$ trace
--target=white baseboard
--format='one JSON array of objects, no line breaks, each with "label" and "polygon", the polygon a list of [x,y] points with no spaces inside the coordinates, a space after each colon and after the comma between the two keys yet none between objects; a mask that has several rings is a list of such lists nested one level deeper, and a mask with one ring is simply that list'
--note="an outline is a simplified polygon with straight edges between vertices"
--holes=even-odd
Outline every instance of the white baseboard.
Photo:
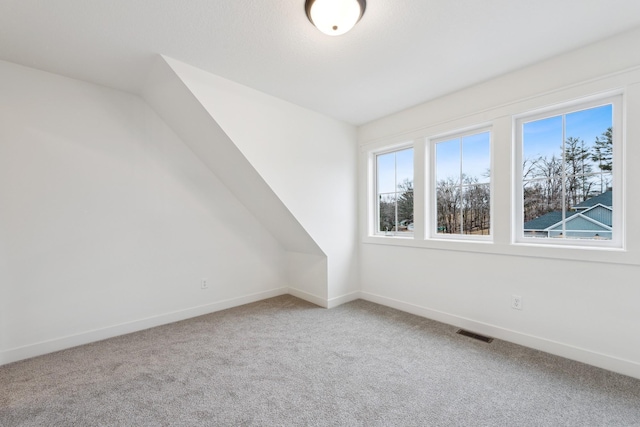
[{"label": "white baseboard", "polygon": [[493,337],[567,358],[640,379],[640,364],[635,362],[546,339],[522,333],[462,317],[363,291],[357,291],[338,297],[327,299],[293,288],[280,288],[272,290],[243,296],[135,321],[33,344],[0,352],[0,366],[9,363],[105,339],[203,315],[282,295],[288,294],[325,308],[332,308],[356,299],[362,299],[423,317],[431,319]]},{"label": "white baseboard", "polygon": [[358,293],[362,299],[409,313],[441,322],[499,339],[542,351],[598,367],[625,375],[640,379],[640,363],[619,358],[566,344],[531,335],[526,334],[485,323],[420,306],[363,291],[362,291]]},{"label": "white baseboard", "polygon": [[340,305],[359,299],[361,299],[361,295],[360,291],[355,291],[350,293],[337,297],[332,298],[327,301],[327,308],[331,309]]},{"label": "white baseboard", "polygon": [[286,294],[289,289],[284,287],[271,290],[229,299],[160,315],[77,334],[49,340],[0,352],[0,366],[5,364],[61,350],[134,332],[207,314]]},{"label": "white baseboard", "polygon": [[288,288],[288,293],[293,296],[324,308],[328,308],[328,303],[327,299],[295,288]]},{"label": "white baseboard", "polygon": [[296,297],[312,303],[321,307],[325,308],[330,309],[351,301],[356,300],[361,298],[360,291],[356,291],[337,297],[329,299],[323,298],[313,294],[293,288],[289,288],[289,294]]}]

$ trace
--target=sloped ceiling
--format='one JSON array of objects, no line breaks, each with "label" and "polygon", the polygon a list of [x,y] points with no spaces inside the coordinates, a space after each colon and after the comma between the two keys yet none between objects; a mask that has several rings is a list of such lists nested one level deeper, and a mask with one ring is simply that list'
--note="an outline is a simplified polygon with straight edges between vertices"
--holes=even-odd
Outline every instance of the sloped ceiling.
[{"label": "sloped ceiling", "polygon": [[324,36],[309,23],[304,12],[304,0],[118,0],[98,1],[76,0],[1,0],[0,5],[0,59],[136,93],[140,92],[156,54],[164,54],[202,69],[311,109],[353,124],[362,124],[383,116],[627,30],[640,26],[640,0],[421,0],[417,1],[369,0],[365,15],[355,29],[341,37]]},{"label": "sloped ceiling", "polygon": [[324,256],[323,252],[245,157],[171,66],[169,58],[158,57],[143,92],[143,97],[172,128],[207,167],[216,174],[240,201],[288,251]]}]

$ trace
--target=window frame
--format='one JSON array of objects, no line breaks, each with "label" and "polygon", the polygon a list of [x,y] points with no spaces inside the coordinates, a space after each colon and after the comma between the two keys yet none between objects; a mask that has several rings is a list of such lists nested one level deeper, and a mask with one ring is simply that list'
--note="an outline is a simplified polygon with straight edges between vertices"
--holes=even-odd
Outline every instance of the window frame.
[{"label": "window frame", "polygon": [[[494,182],[493,178],[494,174],[494,135],[491,123],[482,125],[461,129],[431,137],[426,140],[429,156],[429,161],[427,165],[427,174],[429,183],[428,192],[425,197],[428,206],[427,213],[425,235],[425,240],[445,240],[460,241],[493,242],[494,220]],[[489,234],[485,235],[478,235],[454,233],[450,234],[441,233],[437,233],[437,167],[436,144],[458,138],[461,139],[470,136],[489,132],[489,156],[490,160],[489,189],[490,200],[489,207]]]},{"label": "window frame", "polygon": [[[556,104],[547,108],[535,110],[513,116],[513,177],[513,189],[512,244],[526,246],[568,247],[578,249],[590,249],[605,248],[623,249],[625,244],[624,213],[624,173],[623,154],[624,150],[623,103],[623,94],[619,92],[585,98],[568,102]],[[612,105],[612,180],[614,184],[612,188],[613,205],[612,220],[612,240],[606,240],[569,238],[561,239],[524,237],[524,210],[523,167],[523,130],[525,124],[558,116],[566,115],[599,107],[606,105]]]},{"label": "window frame", "polygon": [[[369,130],[361,135],[359,144],[360,156],[359,211],[363,220],[359,226],[362,244],[493,255],[505,255],[530,259],[547,259],[640,266],[640,257],[631,242],[637,235],[625,222],[637,203],[628,196],[628,171],[627,158],[638,153],[640,148],[627,143],[628,132],[635,131],[635,125],[630,128],[626,117],[639,109],[635,98],[640,95],[640,89],[628,85],[637,81],[628,76],[622,78],[616,74],[543,92],[474,110],[464,114],[424,117],[421,125],[416,125],[411,129],[374,136]],[[516,119],[556,110],[563,107],[584,104],[593,99],[601,102],[608,97],[620,97],[621,102],[613,121],[617,123],[620,147],[616,152],[617,163],[614,180],[623,184],[616,192],[614,203],[621,217],[619,230],[622,241],[620,247],[606,246],[584,246],[522,242],[516,242],[515,207],[517,203],[515,183],[521,168],[516,160]],[[475,129],[489,125],[492,130],[492,241],[440,239],[426,234],[431,218],[429,198],[431,158],[429,141],[452,133],[451,129]],[[414,219],[415,229],[413,238],[406,237],[388,238],[373,233],[374,221],[373,153],[385,151],[410,145],[414,146]]]},{"label": "window frame", "polygon": [[[377,237],[408,239],[413,239],[415,235],[415,230],[410,232],[386,231],[379,230],[380,218],[380,205],[378,197],[378,156],[394,153],[410,149],[413,149],[413,182],[414,186],[413,190],[414,196],[414,227],[415,225],[415,198],[416,190],[415,186],[416,176],[416,148],[414,142],[413,141],[391,146],[387,146],[381,149],[370,152],[371,176],[371,200],[369,205],[372,210],[372,222],[370,226],[370,235]],[[396,202],[396,215],[397,213],[397,200]]]}]

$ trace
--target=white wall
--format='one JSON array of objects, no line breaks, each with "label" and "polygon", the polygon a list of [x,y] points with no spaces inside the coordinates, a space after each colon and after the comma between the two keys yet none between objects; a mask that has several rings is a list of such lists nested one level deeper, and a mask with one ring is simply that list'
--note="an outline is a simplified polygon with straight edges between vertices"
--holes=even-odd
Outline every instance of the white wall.
[{"label": "white wall", "polygon": [[323,299],[328,307],[353,298],[358,288],[357,225],[357,154],[356,131],[354,127],[171,59],[164,58],[169,64],[305,229],[326,255],[327,282],[322,289],[319,283],[311,287],[306,269],[298,269],[294,264],[309,261],[309,268],[319,268],[319,260],[295,254],[291,256],[294,279],[291,286],[300,289],[299,297],[305,295],[320,303]]},{"label": "white wall", "polygon": [[[0,364],[90,341],[164,323],[287,292],[288,255],[278,240],[271,235],[139,97],[5,62],[0,62],[0,285],[2,301],[0,323]],[[200,290],[200,278],[209,278],[210,289]]]},{"label": "white wall", "polygon": [[[369,201],[367,197],[367,153],[375,148],[407,141],[423,144],[424,138],[448,131],[485,123],[493,124],[494,244],[426,241],[408,242],[368,236],[365,224],[361,228],[361,273],[362,293],[365,298],[476,331],[593,364],[640,378],[640,281],[640,229],[636,222],[640,206],[640,170],[635,165],[640,156],[640,51],[637,47],[640,40],[640,29],[518,71],[365,125],[359,129],[360,155],[360,193],[361,217],[366,217]],[[625,191],[627,227],[625,251],[607,252],[517,247],[511,244],[512,168],[512,115],[612,90],[625,92]],[[513,294],[522,296],[524,310],[510,309],[510,299]],[[418,176],[426,170],[416,170]]]}]

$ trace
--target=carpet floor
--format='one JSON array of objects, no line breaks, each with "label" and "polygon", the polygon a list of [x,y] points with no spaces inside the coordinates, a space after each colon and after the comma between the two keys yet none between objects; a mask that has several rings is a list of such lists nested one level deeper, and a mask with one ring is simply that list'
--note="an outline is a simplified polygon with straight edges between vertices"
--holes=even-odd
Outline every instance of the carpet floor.
[{"label": "carpet floor", "polygon": [[640,380],[498,340],[489,344],[456,334],[454,327],[360,300],[327,311],[290,296],[283,296],[22,361],[0,367],[0,426],[23,426],[640,426]]}]

